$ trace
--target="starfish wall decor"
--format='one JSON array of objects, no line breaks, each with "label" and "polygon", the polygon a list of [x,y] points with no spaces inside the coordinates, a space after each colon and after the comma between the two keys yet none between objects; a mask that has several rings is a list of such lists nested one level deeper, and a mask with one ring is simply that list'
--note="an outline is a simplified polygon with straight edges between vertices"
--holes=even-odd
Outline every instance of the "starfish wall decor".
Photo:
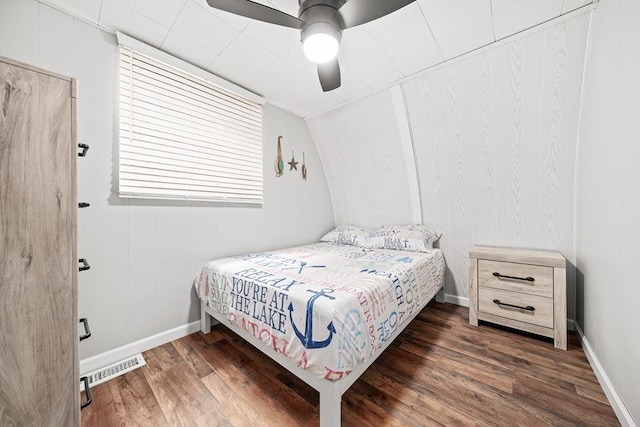
[{"label": "starfish wall decor", "polygon": [[294,153],[292,151],[292,160],[289,162],[288,163],[290,166],[290,170],[297,170],[297,164],[300,162],[296,162],[294,157]]}]

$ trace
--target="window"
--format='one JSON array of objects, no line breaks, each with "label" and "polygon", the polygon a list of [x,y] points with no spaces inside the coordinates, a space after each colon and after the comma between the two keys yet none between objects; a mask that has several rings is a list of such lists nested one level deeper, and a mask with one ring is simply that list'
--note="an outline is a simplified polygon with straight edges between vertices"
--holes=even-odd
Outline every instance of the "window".
[{"label": "window", "polygon": [[[200,74],[207,73],[128,37],[118,33],[120,45],[120,89],[119,192],[121,197],[194,200],[261,204],[263,199],[262,140],[262,106],[260,98],[246,91],[254,100],[249,99],[216,83],[231,84],[212,75],[207,80],[183,69],[187,68]],[[154,57],[139,51],[136,46],[154,52]],[[157,60],[157,55],[174,63]]]}]

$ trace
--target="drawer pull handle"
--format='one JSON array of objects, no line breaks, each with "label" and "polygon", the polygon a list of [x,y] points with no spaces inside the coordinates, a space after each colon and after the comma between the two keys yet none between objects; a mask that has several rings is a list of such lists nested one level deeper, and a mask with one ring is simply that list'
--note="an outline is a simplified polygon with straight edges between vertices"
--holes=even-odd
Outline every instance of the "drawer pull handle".
[{"label": "drawer pull handle", "polygon": [[78,147],[82,149],[82,151],[78,153],[78,156],[81,157],[85,157],[89,149],[89,145],[81,143],[80,144],[79,142]]},{"label": "drawer pull handle", "polygon": [[535,278],[530,276],[526,277],[521,277],[513,276],[503,275],[498,272],[493,272],[493,276],[494,276],[498,278],[502,278],[518,280],[524,281],[528,281],[532,282],[535,281]]},{"label": "drawer pull handle", "polygon": [[82,341],[91,337],[91,333],[89,325],[88,320],[87,318],[82,318],[78,320],[80,321],[79,322],[83,324],[85,330],[85,334],[80,336],[78,341]]},{"label": "drawer pull handle", "polygon": [[505,306],[519,309],[529,311],[535,311],[535,307],[531,306],[521,306],[504,303],[497,299],[494,299],[493,302],[498,305],[501,306]]},{"label": "drawer pull handle", "polygon": [[80,260],[79,258],[79,263],[80,263],[83,265],[79,267],[79,271],[85,271],[90,269],[91,267],[88,262],[85,258],[81,258]]},{"label": "drawer pull handle", "polygon": [[80,378],[80,381],[84,383],[84,388],[86,401],[82,403],[81,404],[80,408],[83,409],[88,406],[92,403],[92,399],[90,391],[89,382],[89,380],[87,376],[83,376],[85,377]]}]

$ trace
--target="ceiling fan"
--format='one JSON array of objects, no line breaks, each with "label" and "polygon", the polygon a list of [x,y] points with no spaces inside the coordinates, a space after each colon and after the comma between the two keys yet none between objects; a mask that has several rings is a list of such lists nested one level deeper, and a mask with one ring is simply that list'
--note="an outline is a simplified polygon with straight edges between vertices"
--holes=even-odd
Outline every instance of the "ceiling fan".
[{"label": "ceiling fan", "polygon": [[299,10],[297,18],[281,11],[250,0],[206,0],[211,7],[253,19],[287,27],[300,29],[304,54],[312,61],[317,63],[319,78],[323,91],[328,92],[341,86],[340,68],[336,57],[338,52],[343,30],[380,18],[411,3],[416,0],[299,0]]}]

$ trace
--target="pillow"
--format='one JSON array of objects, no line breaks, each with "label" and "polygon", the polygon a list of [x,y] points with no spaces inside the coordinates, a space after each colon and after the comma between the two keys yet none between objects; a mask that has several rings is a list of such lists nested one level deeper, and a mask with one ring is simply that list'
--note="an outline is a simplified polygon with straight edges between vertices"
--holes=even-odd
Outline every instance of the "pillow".
[{"label": "pillow", "polygon": [[334,242],[340,244],[359,246],[365,242],[369,234],[369,231],[363,228],[357,226],[341,225],[324,235],[320,240],[324,242]]},{"label": "pillow", "polygon": [[428,252],[433,248],[433,244],[440,238],[441,233],[436,231],[431,230],[424,226],[419,224],[413,225],[401,225],[383,226],[376,230],[370,233],[366,243],[366,247],[373,248],[413,251],[420,252]]}]

